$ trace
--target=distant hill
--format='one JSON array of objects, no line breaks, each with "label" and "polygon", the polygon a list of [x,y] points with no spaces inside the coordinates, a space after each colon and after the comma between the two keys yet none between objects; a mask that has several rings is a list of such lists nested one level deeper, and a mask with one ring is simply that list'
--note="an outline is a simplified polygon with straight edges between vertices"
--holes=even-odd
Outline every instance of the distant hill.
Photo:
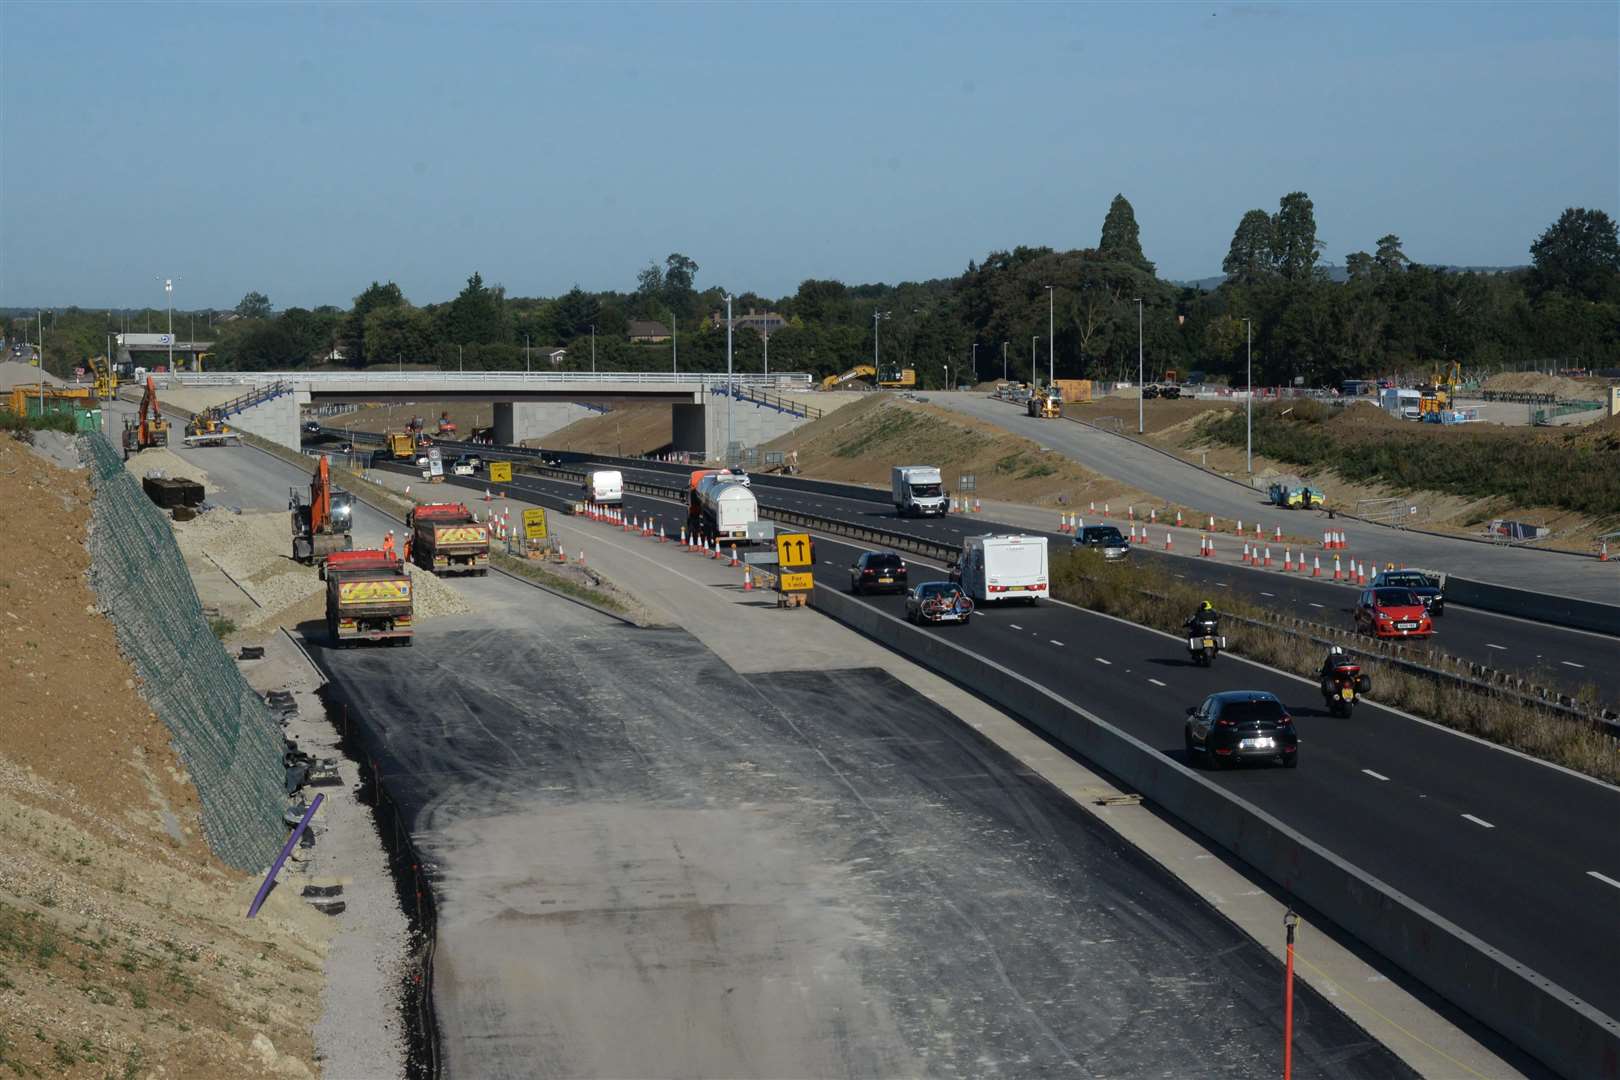
[{"label": "distant hill", "polygon": [[[1457,273],[1502,274],[1528,269],[1528,266],[1466,266],[1444,265],[1437,268]],[[1176,286],[1194,288],[1204,291],[1215,291],[1226,279],[1225,274],[1193,280],[1173,280],[1168,283]],[[1341,283],[1347,280],[1348,274],[1345,267],[1332,265],[1324,268],[1330,281]]]}]

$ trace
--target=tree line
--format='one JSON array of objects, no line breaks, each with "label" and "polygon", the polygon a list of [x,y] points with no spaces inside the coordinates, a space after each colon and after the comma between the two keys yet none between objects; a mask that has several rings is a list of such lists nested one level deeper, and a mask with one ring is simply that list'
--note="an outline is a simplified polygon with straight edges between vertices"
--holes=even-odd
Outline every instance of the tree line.
[{"label": "tree line", "polygon": [[[733,298],[733,314],[768,309],[788,320],[768,341],[749,328],[734,334],[734,366],[741,371],[773,370],[832,374],[872,360],[875,342],[883,365],[912,367],[927,388],[978,376],[1028,379],[1032,365],[1044,379],[1050,356],[1057,377],[1135,379],[1139,345],[1150,380],[1171,369],[1242,383],[1251,351],[1256,384],[1318,384],[1406,371],[1420,373],[1457,359],[1470,371],[1526,366],[1601,367],[1620,365],[1620,250],[1614,221],[1603,211],[1571,207],[1529,244],[1530,266],[1506,272],[1461,271],[1413,262],[1392,233],[1345,257],[1341,281],[1323,265],[1311,198],[1294,191],[1281,197],[1275,211],[1251,209],[1238,220],[1222,267],[1226,280],[1212,290],[1161,280],[1142,248],[1134,210],[1123,194],[1112,199],[1094,246],[1067,250],[1022,246],[974,260],[959,277],[887,285],[806,279],[792,295],[771,299],[747,291]],[[461,292],[448,302],[416,305],[392,282],[371,282],[349,305],[275,310],[268,296],[250,292],[226,321],[213,321],[213,368],[246,370],[399,364],[443,368],[522,370],[528,364],[550,368],[549,352],[563,347],[566,370],[668,371],[678,359],[671,344],[633,344],[627,339],[631,321],[654,321],[676,330],[680,371],[725,370],[725,331],[711,316],[724,312],[725,288],[698,285],[698,262],[677,252],[638,271],[631,290],[590,292],[577,287],[553,298],[518,298],[473,272]],[[115,317],[70,308],[46,319],[47,364],[58,374],[103,351]]]}]

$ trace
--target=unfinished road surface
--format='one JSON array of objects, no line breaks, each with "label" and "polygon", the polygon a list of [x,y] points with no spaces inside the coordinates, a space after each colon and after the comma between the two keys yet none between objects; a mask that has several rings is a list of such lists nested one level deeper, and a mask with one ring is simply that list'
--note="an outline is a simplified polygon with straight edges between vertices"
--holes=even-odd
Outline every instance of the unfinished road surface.
[{"label": "unfinished road surface", "polygon": [[[946,712],[879,670],[740,675],[684,630],[635,628],[515,585],[513,602],[425,626],[412,649],[313,650],[364,727],[367,746],[431,868],[440,919],[434,990],[447,1073],[453,1077],[1192,1076],[1269,1074],[1281,1066],[1281,972],[1274,961],[1193,894]],[[1410,1076],[1399,1060],[1314,994],[1301,990],[1295,1065],[1301,1077]]]}]

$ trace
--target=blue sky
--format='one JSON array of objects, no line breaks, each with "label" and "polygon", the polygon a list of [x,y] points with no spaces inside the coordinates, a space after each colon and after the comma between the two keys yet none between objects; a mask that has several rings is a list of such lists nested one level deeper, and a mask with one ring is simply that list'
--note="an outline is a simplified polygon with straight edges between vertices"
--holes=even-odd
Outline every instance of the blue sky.
[{"label": "blue sky", "polygon": [[1134,202],[1146,252],[1166,278],[1216,274],[1239,216],[1297,189],[1310,192],[1332,262],[1395,231],[1415,259],[1465,264],[1524,263],[1530,241],[1570,204],[1616,212],[1620,194],[1620,4],[585,5],[39,4],[8,0],[0,19],[0,304],[161,305],[161,276],[179,275],[176,306],[229,306],[255,288],[281,306],[346,303],[371,280],[392,278],[419,304],[450,298],[473,269],[517,295],[553,295],[571,286],[629,289],[644,264],[678,250],[701,264],[698,283],[781,296],[807,277],[891,282],[956,274],[988,251],[1024,244],[1092,246],[1115,191]]}]

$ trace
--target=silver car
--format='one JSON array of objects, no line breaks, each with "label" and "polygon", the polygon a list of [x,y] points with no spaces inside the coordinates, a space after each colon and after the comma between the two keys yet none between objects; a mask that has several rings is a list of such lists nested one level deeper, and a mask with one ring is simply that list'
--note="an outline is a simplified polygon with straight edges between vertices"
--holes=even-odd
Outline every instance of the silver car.
[{"label": "silver car", "polygon": [[1114,526],[1084,526],[1074,535],[1073,546],[1078,549],[1082,548],[1100,551],[1105,560],[1112,561],[1129,557],[1132,552],[1127,538]]}]

